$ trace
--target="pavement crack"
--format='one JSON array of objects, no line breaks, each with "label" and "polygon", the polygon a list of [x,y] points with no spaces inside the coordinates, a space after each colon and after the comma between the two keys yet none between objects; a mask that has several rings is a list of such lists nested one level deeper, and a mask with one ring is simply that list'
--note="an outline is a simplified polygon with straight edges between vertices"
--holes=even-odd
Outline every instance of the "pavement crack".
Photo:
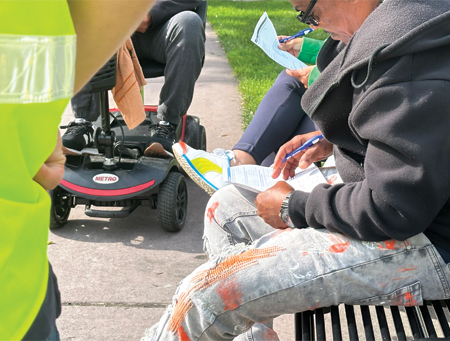
[{"label": "pavement crack", "polygon": [[139,303],[117,302],[79,302],[73,301],[75,302],[61,302],[62,306],[74,306],[97,307],[110,307],[133,308],[166,308],[170,303],[157,303],[149,302]]}]

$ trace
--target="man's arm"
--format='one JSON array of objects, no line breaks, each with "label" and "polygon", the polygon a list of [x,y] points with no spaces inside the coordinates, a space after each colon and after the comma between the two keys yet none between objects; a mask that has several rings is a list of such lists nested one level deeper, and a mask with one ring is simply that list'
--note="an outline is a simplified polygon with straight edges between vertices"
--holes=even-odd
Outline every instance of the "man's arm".
[{"label": "man's arm", "polygon": [[78,92],[82,87],[108,60],[131,35],[142,21],[150,9],[155,0],[141,0],[129,1],[111,0],[107,1],[89,0],[80,1],[78,0],[68,0],[69,7],[77,36],[77,49],[75,83],[74,93]]}]

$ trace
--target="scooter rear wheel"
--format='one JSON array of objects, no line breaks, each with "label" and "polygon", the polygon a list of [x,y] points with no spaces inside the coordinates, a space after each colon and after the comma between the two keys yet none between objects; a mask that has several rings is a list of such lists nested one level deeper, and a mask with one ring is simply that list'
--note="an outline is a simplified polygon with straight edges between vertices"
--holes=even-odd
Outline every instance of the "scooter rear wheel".
[{"label": "scooter rear wheel", "polygon": [[49,191],[51,199],[50,224],[50,229],[60,228],[64,226],[68,220],[71,209],[69,205],[69,194],[60,187],[59,186],[54,189]]},{"label": "scooter rear wheel", "polygon": [[182,229],[186,219],[188,198],[187,186],[185,177],[181,173],[175,172],[171,172],[161,184],[159,189],[157,205],[158,213],[158,218],[163,229],[169,232],[177,232]]}]

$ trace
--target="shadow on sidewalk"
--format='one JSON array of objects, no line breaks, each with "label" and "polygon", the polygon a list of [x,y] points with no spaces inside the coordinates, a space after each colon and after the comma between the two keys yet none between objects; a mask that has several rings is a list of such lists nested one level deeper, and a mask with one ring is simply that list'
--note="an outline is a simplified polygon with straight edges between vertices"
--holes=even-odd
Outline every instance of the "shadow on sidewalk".
[{"label": "shadow on sidewalk", "polygon": [[80,206],[73,210],[66,225],[59,229],[53,229],[52,233],[60,238],[87,243],[96,243],[100,244],[117,243],[140,249],[159,250],[170,250],[195,253],[203,253],[202,239],[204,212],[209,196],[191,180],[187,178],[189,198],[186,222],[181,232],[171,233],[164,230],[159,225],[157,210],[146,206],[139,207],[126,218],[90,218],[84,214],[84,207]]}]

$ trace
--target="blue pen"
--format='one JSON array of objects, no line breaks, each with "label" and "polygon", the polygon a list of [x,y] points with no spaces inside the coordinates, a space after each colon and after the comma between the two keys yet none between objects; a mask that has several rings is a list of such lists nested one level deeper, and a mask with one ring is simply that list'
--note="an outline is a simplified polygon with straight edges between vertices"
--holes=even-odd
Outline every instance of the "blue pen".
[{"label": "blue pen", "polygon": [[288,153],[284,159],[281,161],[283,162],[287,161],[289,159],[293,156],[300,152],[305,150],[309,148],[324,138],[325,137],[321,134],[319,134],[310,139],[301,146],[295,150],[290,153]]},{"label": "blue pen", "polygon": [[307,28],[289,37],[284,38],[279,41],[279,43],[283,43],[292,39],[294,39],[303,36],[312,32],[314,30],[311,28]]}]

